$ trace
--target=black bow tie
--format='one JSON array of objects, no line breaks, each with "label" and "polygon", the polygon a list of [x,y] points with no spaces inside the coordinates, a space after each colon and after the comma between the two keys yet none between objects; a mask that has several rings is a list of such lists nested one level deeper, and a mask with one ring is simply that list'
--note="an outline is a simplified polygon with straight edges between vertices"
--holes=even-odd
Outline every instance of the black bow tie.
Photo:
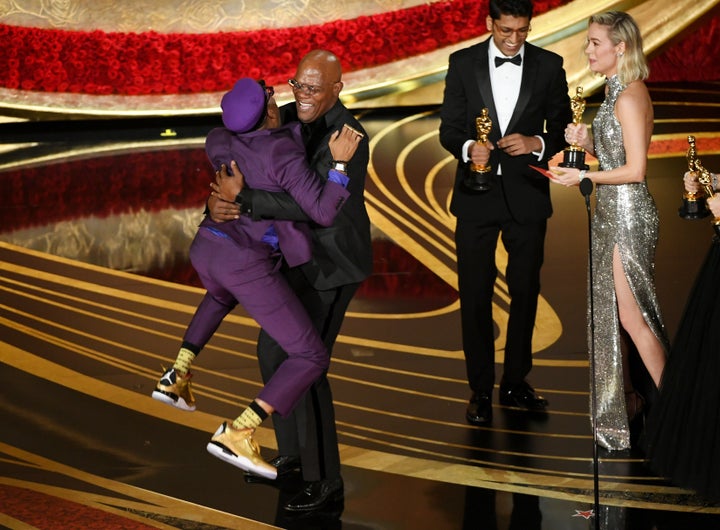
[{"label": "black bow tie", "polygon": [[494,59],[495,61],[495,67],[498,67],[503,64],[507,62],[520,66],[522,62],[522,57],[518,54],[511,58],[508,58],[496,56]]}]

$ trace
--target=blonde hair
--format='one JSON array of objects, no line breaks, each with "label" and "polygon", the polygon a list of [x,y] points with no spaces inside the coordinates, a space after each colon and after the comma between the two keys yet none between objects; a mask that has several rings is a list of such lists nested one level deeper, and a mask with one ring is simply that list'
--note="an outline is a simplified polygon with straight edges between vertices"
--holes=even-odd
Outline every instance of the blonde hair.
[{"label": "blonde hair", "polygon": [[615,45],[625,42],[625,52],[618,57],[618,66],[617,71],[618,79],[624,86],[635,80],[646,80],[649,74],[649,70],[643,48],[642,36],[636,22],[631,15],[620,11],[608,11],[608,12],[592,15],[589,20],[589,24],[595,23],[607,27],[610,40]]}]

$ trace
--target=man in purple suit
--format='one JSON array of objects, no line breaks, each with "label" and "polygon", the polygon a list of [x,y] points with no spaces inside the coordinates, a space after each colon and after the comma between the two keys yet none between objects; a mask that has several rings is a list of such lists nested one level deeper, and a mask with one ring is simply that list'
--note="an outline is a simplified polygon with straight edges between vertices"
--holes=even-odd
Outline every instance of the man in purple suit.
[{"label": "man in purple suit", "polygon": [[[331,227],[312,225],[313,257],[308,263],[292,268],[284,267],[284,274],[313,320],[331,354],[351,300],[364,279],[370,275],[373,267],[370,222],[364,201],[364,187],[369,159],[369,142],[366,134],[347,168],[349,197]],[[278,446],[278,455],[268,462],[278,469],[278,476],[287,487],[300,472],[304,483],[301,490],[282,504],[282,510],[294,513],[305,513],[338,508],[345,498],[332,392],[329,378],[326,372],[314,383],[288,418],[273,415],[273,423]],[[363,131],[362,125],[343,104],[339,96],[344,86],[340,59],[331,52],[317,49],[311,51],[302,58],[290,83],[295,100],[280,108],[282,123],[301,122],[308,162],[319,174],[326,176],[335,163],[328,144],[334,131],[349,123],[356,130]],[[208,207],[214,219],[229,221],[241,215],[256,219],[287,219],[302,220],[307,218],[288,194],[271,193],[246,187],[235,204],[209,198]],[[287,356],[281,347],[263,328],[258,339],[257,354],[263,379],[267,382]],[[257,476],[248,474],[245,478],[249,482],[261,482]]]},{"label": "man in purple suit", "polygon": [[[289,354],[249,407],[230,424],[222,423],[207,447],[210,453],[240,468],[270,479],[276,478],[277,469],[263,460],[252,437],[254,430],[272,412],[288,416],[298,401],[329,365],[328,351],[307,312],[280,272],[282,260],[292,267],[305,263],[311,259],[310,231],[307,223],[278,220],[254,220],[244,216],[230,222],[215,222],[208,216],[203,220],[190,248],[190,258],[207,291],[188,328],[174,366],[164,372],[153,394],[154,398],[185,410],[195,410],[190,384],[190,365],[228,313],[239,303]],[[331,170],[327,183],[308,165],[299,123],[278,127],[279,113],[271,87],[244,77],[222,98],[224,128],[212,129],[206,140],[206,151],[215,168],[235,160],[253,189],[288,193],[313,221],[323,226],[330,226],[349,195],[345,187],[348,181],[340,162]],[[334,159],[346,163],[353,155],[362,136],[354,129],[344,128],[332,135],[330,146]],[[237,182],[235,194],[242,188],[242,182]],[[221,198],[233,202],[234,196]]]}]

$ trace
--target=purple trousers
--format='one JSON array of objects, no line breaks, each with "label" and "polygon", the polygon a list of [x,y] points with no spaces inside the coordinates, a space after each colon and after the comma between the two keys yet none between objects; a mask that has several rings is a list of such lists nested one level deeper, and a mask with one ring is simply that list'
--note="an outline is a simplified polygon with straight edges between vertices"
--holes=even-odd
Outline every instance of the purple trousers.
[{"label": "purple trousers", "polygon": [[257,397],[270,405],[283,417],[287,416],[307,390],[329,366],[329,356],[320,336],[299,300],[279,271],[279,259],[271,254],[269,249],[243,247],[230,238],[201,227],[194,238],[190,250],[190,259],[207,292],[191,321],[185,334],[184,340],[202,348],[209,340],[227,314],[239,303],[245,310],[287,353],[287,357],[268,381]]}]

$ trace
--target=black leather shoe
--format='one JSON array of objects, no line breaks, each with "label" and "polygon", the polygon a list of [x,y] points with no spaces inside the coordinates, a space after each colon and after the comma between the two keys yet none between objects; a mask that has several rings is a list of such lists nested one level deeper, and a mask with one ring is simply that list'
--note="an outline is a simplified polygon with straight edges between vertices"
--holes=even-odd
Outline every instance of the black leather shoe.
[{"label": "black leather shoe", "polygon": [[536,393],[535,390],[526,382],[524,381],[519,384],[512,387],[501,385],[499,394],[500,398],[500,403],[505,406],[522,408],[533,411],[544,411],[548,405],[548,401]]},{"label": "black leather shoe", "polygon": [[299,456],[280,455],[267,462],[272,466],[277,468],[277,476],[276,480],[267,479],[261,476],[245,472],[244,479],[246,483],[265,484],[277,485],[279,481],[287,481],[301,474],[301,462]]},{"label": "black leather shoe", "polygon": [[484,426],[490,424],[492,420],[492,401],[490,395],[486,393],[473,393],[466,410],[466,419],[469,424],[480,426]]},{"label": "black leather shoe", "polygon": [[284,506],[285,510],[291,512],[307,512],[319,510],[333,503],[338,503],[344,501],[344,487],[342,477],[334,479],[328,479],[317,481],[307,482],[305,487],[296,495],[289,500]]}]

